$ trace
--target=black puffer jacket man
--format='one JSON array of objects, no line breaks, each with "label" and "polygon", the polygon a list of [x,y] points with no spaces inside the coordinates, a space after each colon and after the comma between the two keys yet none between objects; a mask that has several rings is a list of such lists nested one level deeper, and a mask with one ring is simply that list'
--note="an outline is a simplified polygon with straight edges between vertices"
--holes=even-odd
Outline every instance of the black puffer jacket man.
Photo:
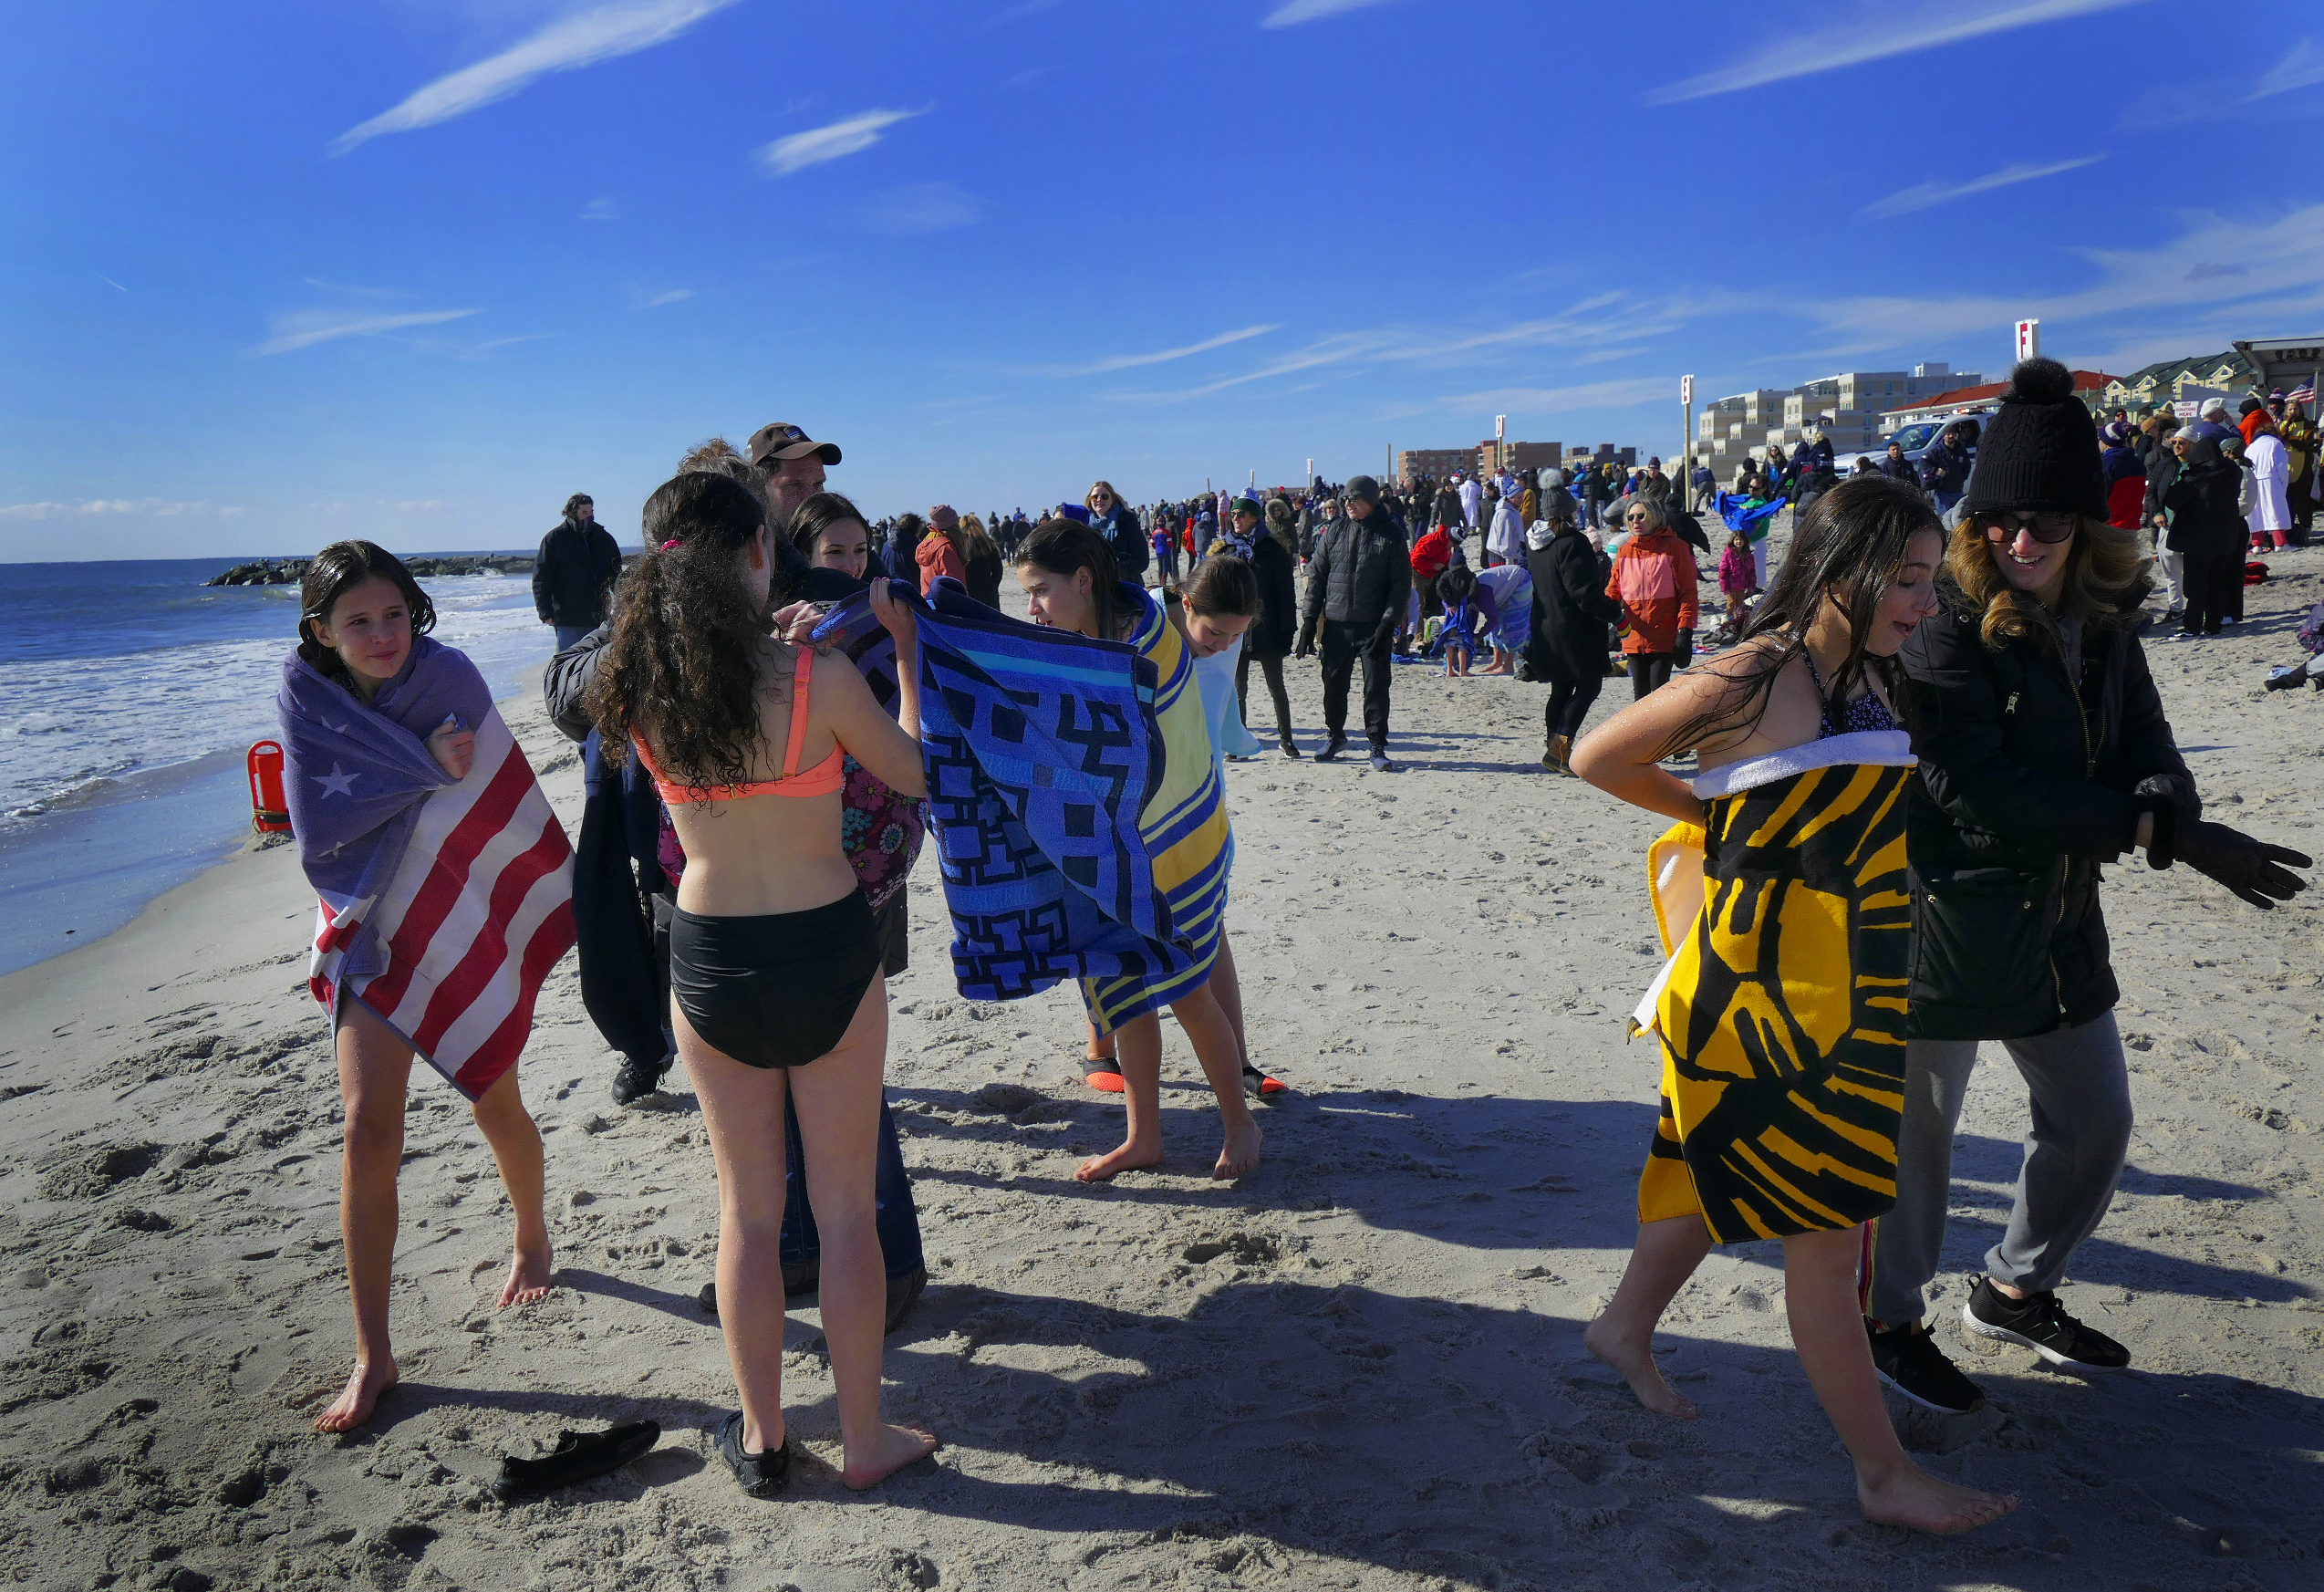
[{"label": "black puffer jacket man", "polygon": [[611,590],[621,566],[621,556],[614,537],[594,519],[594,505],[586,494],[569,498],[562,522],[545,536],[537,554],[531,583],[540,622],[555,627],[558,651],[564,650],[607,619],[610,612]]},{"label": "black puffer jacket man", "polygon": [[1411,589],[1411,563],[1406,529],[1384,505],[1376,479],[1358,474],[1347,484],[1342,516],[1321,534],[1309,570],[1298,656],[1305,658],[1322,643],[1325,720],[1329,741],[1318,760],[1334,760],[1345,747],[1344,724],[1351,675],[1360,657],[1364,673],[1364,709],[1374,771],[1398,772],[1386,754],[1392,647]]}]

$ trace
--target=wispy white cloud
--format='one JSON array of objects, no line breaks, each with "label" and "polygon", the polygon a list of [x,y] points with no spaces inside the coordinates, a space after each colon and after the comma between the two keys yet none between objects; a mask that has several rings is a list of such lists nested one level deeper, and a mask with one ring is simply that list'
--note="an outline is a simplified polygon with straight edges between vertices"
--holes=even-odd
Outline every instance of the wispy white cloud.
[{"label": "wispy white cloud", "polygon": [[453,358],[463,360],[479,359],[504,348],[555,338],[561,334],[554,332],[515,335],[488,339],[473,344],[455,347],[452,350]]},{"label": "wispy white cloud", "polygon": [[873,109],[815,129],[780,138],[762,147],[755,154],[760,164],[770,175],[785,176],[804,168],[855,154],[879,142],[885,129],[905,120],[927,114],[932,106],[917,110]]},{"label": "wispy white cloud", "polygon": [[1390,0],[1288,0],[1263,18],[1261,26],[1265,28],[1282,28],[1386,3]]},{"label": "wispy white cloud", "polygon": [[1730,65],[1653,90],[1644,97],[1648,104],[1674,103],[1733,92],[1941,47],[1994,34],[2144,3],[2141,0],[1972,0],[1949,6],[1882,8],[1852,25],[1790,36]]},{"label": "wispy white cloud", "polygon": [[658,307],[689,299],[694,296],[694,290],[681,288],[659,293],[645,299],[643,307],[649,308]]},{"label": "wispy white cloud", "polygon": [[1887,218],[1935,207],[1966,197],[2087,167],[2104,160],[2103,154],[2043,164],[2016,163],[1982,176],[1957,182],[1927,182],[1896,192],[1864,208],[1860,213],[1869,218]]},{"label": "wispy white cloud", "polygon": [[173,517],[203,513],[230,515],[241,512],[237,505],[214,508],[207,500],[178,501],[148,496],[136,499],[89,499],[78,503],[40,502],[0,505],[0,520],[47,520],[112,516]]},{"label": "wispy white cloud", "polygon": [[246,351],[246,358],[264,358],[349,337],[378,335],[408,328],[441,324],[474,315],[476,308],[389,314],[369,314],[342,310],[318,309],[290,312],[272,317],[272,336],[265,342]]},{"label": "wispy white cloud", "polygon": [[1805,301],[1768,295],[1763,308],[1809,318],[1838,340],[1820,353],[1829,357],[1975,337],[1999,348],[2012,321],[2028,314],[2045,319],[2046,338],[2079,364],[2088,359],[2081,348],[2141,345],[2175,338],[2182,352],[2220,347],[2254,325],[2296,325],[2324,312],[2324,289],[2314,263],[2324,255],[2324,202],[2263,218],[2233,218],[2203,212],[2184,216],[2180,235],[2154,248],[2073,250],[2095,269],[2095,281],[2070,292],[2006,291],[1988,295],[1922,298],[1901,295]]},{"label": "wispy white cloud", "polygon": [[1396,365],[1425,369],[1448,369],[1478,364],[1526,349],[1559,348],[1578,350],[1578,357],[1675,331],[1696,317],[1732,307],[1736,295],[1722,295],[1642,303],[1618,292],[1587,298],[1560,314],[1478,330],[1395,326],[1331,335],[1269,360],[1252,369],[1186,389],[1166,391],[1118,390],[1097,395],[1108,401],[1169,404],[1201,398],[1243,386],[1328,368]]},{"label": "wispy white cloud", "polygon": [[1052,9],[1063,3],[1063,0],[1022,0],[1019,3],[1006,7],[987,19],[982,27],[988,30]]},{"label": "wispy white cloud", "polygon": [[1088,376],[1169,362],[1208,352],[1281,329],[1279,322],[1231,330],[1195,343],[1150,353],[1115,356],[1079,365],[1037,367],[1028,368],[1028,373],[1059,377]]},{"label": "wispy white cloud", "polygon": [[1613,409],[1661,401],[1675,404],[1678,382],[1674,375],[1612,380],[1600,382],[1551,388],[1510,387],[1443,397],[1437,400],[1437,408],[1486,414],[1497,411],[1522,411],[1538,413],[1584,408]]},{"label": "wispy white cloud", "polygon": [[429,83],[393,108],[348,130],[329,144],[328,153],[340,156],[377,136],[432,126],[517,94],[541,76],[576,69],[642,50],[671,40],[735,0],[618,0],[554,22],[504,51]]},{"label": "wispy white cloud", "polygon": [[924,234],[973,224],[981,217],[980,201],[947,182],[902,186],[875,193],[839,211],[841,218],[860,230],[894,235]]},{"label": "wispy white cloud", "polygon": [[447,507],[445,501],[439,499],[380,501],[381,506],[390,507],[399,512],[407,513],[441,513]]},{"label": "wispy white cloud", "polygon": [[130,290],[118,282],[92,270],[90,274],[96,276],[98,280],[125,294]]},{"label": "wispy white cloud", "polygon": [[595,222],[613,222],[620,219],[620,212],[615,200],[610,197],[599,197],[589,202],[579,213],[579,219]]},{"label": "wispy white cloud", "polygon": [[2120,125],[2125,129],[2144,130],[2170,125],[2217,119],[2284,94],[2324,83],[2324,53],[2312,39],[2302,38],[2281,62],[2262,76],[2257,86],[2244,92],[2245,79],[2163,82],[2130,102]]}]

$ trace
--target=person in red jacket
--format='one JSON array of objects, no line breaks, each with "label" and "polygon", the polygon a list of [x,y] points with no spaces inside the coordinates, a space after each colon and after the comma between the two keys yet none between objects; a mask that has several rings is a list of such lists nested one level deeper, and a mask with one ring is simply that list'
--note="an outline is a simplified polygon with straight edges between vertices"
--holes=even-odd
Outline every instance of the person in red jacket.
[{"label": "person in red jacket", "polygon": [[1408,653],[1414,631],[1430,617],[1443,610],[1436,590],[1437,579],[1460,557],[1450,528],[1440,524],[1421,536],[1412,547],[1410,555],[1413,591],[1416,603],[1416,618],[1411,619],[1404,633],[1399,636],[1395,650],[1401,654]]},{"label": "person in red jacket", "polygon": [[2105,485],[2109,524],[2119,528],[2135,530],[2142,525],[2147,481],[2146,468],[2132,447],[2132,434],[2125,423],[2107,427],[2101,456],[2101,474]]},{"label": "person in red jacket", "polygon": [[1624,518],[1631,534],[1616,555],[1605,595],[1622,603],[1628,629],[1622,641],[1635,699],[1642,699],[1669,681],[1673,669],[1691,664],[1697,612],[1697,572],[1690,548],[1669,527],[1658,499],[1632,497]]},{"label": "person in red jacket", "polygon": [[927,596],[937,577],[949,576],[967,588],[966,566],[960,548],[960,529],[958,513],[948,505],[939,505],[930,509],[929,518],[930,534],[922,536],[914,552],[919,573],[921,594]]}]

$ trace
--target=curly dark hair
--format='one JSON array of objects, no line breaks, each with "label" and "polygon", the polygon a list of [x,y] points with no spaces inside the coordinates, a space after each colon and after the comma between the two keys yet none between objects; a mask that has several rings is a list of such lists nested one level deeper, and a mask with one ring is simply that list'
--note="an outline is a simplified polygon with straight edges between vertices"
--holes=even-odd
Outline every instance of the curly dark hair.
[{"label": "curly dark hair", "polygon": [[610,762],[625,762],[634,735],[648,733],[663,776],[699,790],[748,783],[763,742],[760,695],[763,667],[787,650],[769,645],[771,603],[754,602],[742,577],[741,556],[765,523],[765,507],[748,488],[721,473],[683,473],[657,489],[645,505],[643,525],[648,552],[617,591],[611,637],[598,661],[585,704]]},{"label": "curly dark hair", "polygon": [[327,678],[345,682],[348,671],[336,650],[320,643],[310,628],[316,621],[327,623],[333,606],[348,590],[377,577],[395,583],[409,609],[413,640],[432,630],[438,618],[431,600],[404,564],[395,556],[369,541],[349,540],[326,546],[310,562],[302,578],[297,655]]}]

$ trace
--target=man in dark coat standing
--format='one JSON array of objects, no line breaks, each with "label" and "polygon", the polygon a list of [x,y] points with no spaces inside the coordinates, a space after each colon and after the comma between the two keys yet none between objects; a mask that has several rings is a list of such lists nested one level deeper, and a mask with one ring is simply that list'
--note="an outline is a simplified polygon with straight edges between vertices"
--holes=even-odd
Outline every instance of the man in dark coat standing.
[{"label": "man in dark coat standing", "polygon": [[1308,573],[1304,619],[1296,655],[1304,659],[1322,645],[1324,715],[1329,740],[1318,761],[1334,761],[1346,745],[1344,724],[1351,676],[1359,657],[1364,670],[1364,710],[1374,772],[1401,771],[1386,755],[1392,650],[1411,588],[1411,563],[1405,528],[1383,505],[1377,480],[1359,474],[1347,483],[1343,515],[1322,534]]},{"label": "man in dark coat standing", "polygon": [[540,621],[554,627],[558,652],[572,646],[609,617],[611,588],[621,567],[621,554],[612,536],[595,521],[593,502],[586,494],[576,494],[568,499],[562,522],[546,535],[539,546],[532,578],[533,591]]}]

